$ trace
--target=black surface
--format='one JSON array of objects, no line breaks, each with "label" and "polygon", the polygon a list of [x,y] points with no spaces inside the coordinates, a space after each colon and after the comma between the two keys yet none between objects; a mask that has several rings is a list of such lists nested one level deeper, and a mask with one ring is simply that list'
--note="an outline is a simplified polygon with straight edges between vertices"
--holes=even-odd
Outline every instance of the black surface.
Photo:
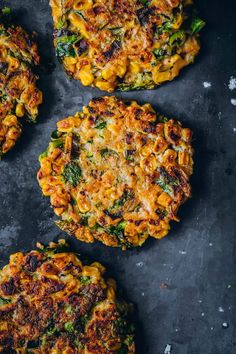
[{"label": "black surface", "polygon": [[[235,185],[236,125],[236,107],[231,104],[231,99],[236,97],[236,90],[230,91],[228,87],[230,76],[236,76],[236,7],[235,0],[225,2],[221,0],[211,1],[202,0],[197,2],[201,15],[209,23],[202,34],[202,52],[194,65],[183,71],[181,77],[153,91],[132,92],[116,95],[131,99],[137,99],[140,103],[149,102],[167,115],[176,117],[195,132],[195,173],[192,179],[193,187],[193,197],[180,211],[181,223],[173,226],[169,236],[161,241],[150,240],[142,248],[132,251],[123,252],[117,249],[110,249],[100,244],[90,245],[83,244],[71,238],[71,242],[75,249],[94,258],[108,266],[129,298],[137,304],[142,333],[139,337],[139,353],[144,354],[156,354],[163,353],[167,344],[172,346],[172,353],[177,354],[194,353],[206,354],[236,353],[235,327],[236,323],[235,267],[235,232],[236,208]],[[47,146],[51,131],[55,129],[55,123],[60,119],[78,110],[93,97],[103,94],[97,90],[82,87],[79,82],[69,80],[56,60],[52,44],[52,23],[48,0],[13,0],[0,3],[11,7],[17,14],[17,22],[30,31],[36,30],[39,35],[39,43],[42,60],[40,85],[44,92],[44,101],[38,125],[27,126],[19,143],[0,164],[0,239],[1,265],[7,262],[9,254],[18,250],[25,251],[35,246],[36,241],[46,242],[65,236],[53,223],[53,213],[49,206],[49,198],[43,198],[36,180],[36,172],[39,167],[38,156]],[[203,82],[211,82],[211,88],[204,88]],[[226,329],[222,328],[224,321],[230,326]]]}]

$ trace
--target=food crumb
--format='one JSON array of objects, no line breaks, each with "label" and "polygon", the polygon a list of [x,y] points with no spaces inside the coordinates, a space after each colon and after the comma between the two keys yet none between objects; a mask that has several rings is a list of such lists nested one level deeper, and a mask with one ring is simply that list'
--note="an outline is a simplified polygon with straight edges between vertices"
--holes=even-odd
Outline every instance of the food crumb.
[{"label": "food crumb", "polygon": [[222,308],[221,305],[218,309],[219,312],[224,312],[223,306]]},{"label": "food crumb", "polygon": [[213,85],[209,82],[203,82],[204,89],[205,88],[209,88]]},{"label": "food crumb", "polygon": [[215,328],[211,327],[211,331],[212,330]]},{"label": "food crumb", "polygon": [[187,252],[185,251],[179,251],[179,253],[183,255],[187,254]]},{"label": "food crumb", "polygon": [[170,344],[167,344],[164,351],[164,354],[170,354],[171,352],[172,347],[171,346]]},{"label": "food crumb", "polygon": [[233,132],[236,132],[236,128],[233,128]]},{"label": "food crumb", "polygon": [[214,245],[211,243],[209,243],[209,246],[212,247]]},{"label": "food crumb", "polygon": [[135,264],[137,265],[135,266],[139,267],[143,267],[144,263],[143,262],[139,262]]},{"label": "food crumb", "polygon": [[143,292],[142,291],[141,296],[144,296],[146,294]]},{"label": "food crumb", "polygon": [[204,311],[203,313],[202,311],[201,316],[204,317],[205,315]]},{"label": "food crumb", "polygon": [[231,98],[233,99],[231,99],[231,104],[234,106],[236,106],[236,99]]},{"label": "food crumb", "polygon": [[232,76],[231,76],[229,81],[228,88],[232,91],[236,89],[236,78]]},{"label": "food crumb", "polygon": [[222,323],[222,327],[225,329],[226,329],[230,326],[229,325],[227,322],[223,322],[225,323]]}]

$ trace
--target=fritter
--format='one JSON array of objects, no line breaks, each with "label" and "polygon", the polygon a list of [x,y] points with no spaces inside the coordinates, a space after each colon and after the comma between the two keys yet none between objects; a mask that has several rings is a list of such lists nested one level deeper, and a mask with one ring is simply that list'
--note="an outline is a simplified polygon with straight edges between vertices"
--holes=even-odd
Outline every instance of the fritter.
[{"label": "fritter", "polygon": [[92,242],[99,240],[109,246],[127,248],[142,245],[149,235],[159,240],[168,233],[170,220],[178,220],[176,214],[180,205],[191,195],[191,189],[189,181],[193,166],[191,140],[192,134],[190,130],[182,127],[180,123],[156,113],[149,104],[139,105],[135,102],[126,103],[115,97],[103,97],[93,99],[83,111],[58,122],[56,131],[52,133],[52,138],[48,148],[40,157],[41,168],[38,173],[38,180],[44,195],[49,196],[54,212],[62,219],[56,223],[63,230],[74,235],[81,241]]},{"label": "fritter", "polygon": [[[42,93],[36,86],[37,76],[32,72],[32,67],[39,64],[39,56],[36,43],[32,39],[20,26],[11,25],[6,23],[0,9],[0,157],[7,152],[13,147],[20,136],[22,131],[21,121],[23,117],[30,121],[35,122],[38,114],[38,107],[42,102]],[[1,10],[5,13],[8,9]]]},{"label": "fritter", "polygon": [[49,353],[82,354],[119,354],[123,353],[130,354],[135,353],[133,326],[129,321],[131,306],[118,298],[116,294],[116,284],[114,280],[104,278],[105,268],[97,262],[87,265],[83,264],[75,253],[68,252],[62,241],[58,244],[50,244],[49,248],[38,245],[39,249],[24,254],[20,252],[10,255],[10,262],[0,272],[0,353],[30,353],[45,354]]},{"label": "fritter", "polygon": [[80,80],[85,87],[90,85],[105,91],[111,92],[116,89],[123,90],[151,89],[162,83],[173,79],[178,76],[181,69],[193,62],[200,49],[198,38],[198,33],[205,24],[202,20],[193,15],[192,0],[70,0],[50,0],[55,29],[54,34],[54,43],[57,56],[62,62],[67,73],[75,79]]}]

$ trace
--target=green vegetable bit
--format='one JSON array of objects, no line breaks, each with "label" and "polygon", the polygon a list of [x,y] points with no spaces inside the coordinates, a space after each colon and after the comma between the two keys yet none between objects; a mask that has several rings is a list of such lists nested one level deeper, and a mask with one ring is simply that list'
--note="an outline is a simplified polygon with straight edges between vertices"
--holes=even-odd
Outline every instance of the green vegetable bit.
[{"label": "green vegetable bit", "polygon": [[11,300],[3,298],[4,297],[0,297],[0,306],[4,306],[4,305],[12,303],[11,302]]},{"label": "green vegetable bit", "polygon": [[65,164],[64,170],[62,174],[62,177],[65,182],[70,184],[74,187],[76,187],[80,181],[80,180],[82,176],[82,171],[79,165],[75,162],[69,162],[66,166]]},{"label": "green vegetable bit", "polygon": [[75,57],[76,55],[75,50],[73,46],[79,39],[77,35],[74,34],[70,36],[63,36],[58,38],[56,44],[56,55],[61,58],[66,56]]},{"label": "green vegetable bit", "polygon": [[104,129],[106,127],[107,123],[108,122],[103,122],[99,123],[99,124],[95,126],[95,129]]},{"label": "green vegetable bit", "polygon": [[197,17],[194,17],[191,24],[190,28],[191,34],[195,34],[202,30],[203,28],[206,24],[204,21]]},{"label": "green vegetable bit", "polygon": [[88,276],[80,276],[79,281],[80,279],[81,284],[86,285],[90,284],[91,282],[91,278]]},{"label": "green vegetable bit", "polygon": [[75,330],[74,326],[72,322],[66,322],[64,326],[65,330],[69,332],[69,333],[73,333]]}]

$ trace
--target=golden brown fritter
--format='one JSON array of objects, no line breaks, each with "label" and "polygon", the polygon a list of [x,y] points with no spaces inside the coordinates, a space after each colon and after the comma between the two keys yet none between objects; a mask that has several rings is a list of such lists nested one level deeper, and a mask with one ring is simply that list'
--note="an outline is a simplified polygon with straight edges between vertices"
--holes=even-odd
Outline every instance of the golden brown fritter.
[{"label": "golden brown fritter", "polygon": [[176,214],[180,205],[191,195],[191,189],[189,181],[193,166],[191,140],[192,134],[190,130],[182,127],[178,121],[169,120],[155,112],[149,104],[141,106],[135,102],[125,103],[115,97],[103,97],[94,99],[80,112],[57,123],[57,130],[52,135],[52,139],[46,152],[40,156],[41,167],[38,173],[38,180],[44,195],[49,196],[54,212],[62,219],[56,223],[59,227],[67,232],[76,236],[80,241],[91,242],[98,240],[109,246],[127,248],[142,245],[149,235],[159,240],[168,233],[170,220],[177,220]]},{"label": "golden brown fritter", "polygon": [[[37,46],[30,37],[21,27],[17,26],[0,23],[0,157],[12,148],[20,136],[22,129],[21,120],[23,116],[34,123],[38,114],[38,105],[42,103],[42,93],[36,86],[37,77],[32,71],[31,67],[39,64],[39,58]],[[0,22],[4,20],[0,17]]]},{"label": "golden brown fritter", "polygon": [[48,249],[38,244],[39,249],[24,254],[20,252],[11,255],[9,264],[0,271],[0,352],[4,353],[71,354],[130,354],[135,353],[133,326],[129,324],[130,305],[116,297],[116,284],[114,280],[104,278],[105,268],[97,262],[87,265],[83,264],[75,253],[68,252],[62,239],[58,245],[52,243]]},{"label": "golden brown fritter", "polygon": [[54,34],[54,42],[57,56],[62,62],[67,73],[74,78],[81,81],[83,85],[87,86],[91,85],[105,91],[111,92],[117,89],[121,90],[150,89],[162,83],[173,79],[178,76],[181,69],[193,62],[199,51],[198,33],[204,25],[203,21],[192,15],[192,0],[67,0],[50,0],[55,29]]}]

